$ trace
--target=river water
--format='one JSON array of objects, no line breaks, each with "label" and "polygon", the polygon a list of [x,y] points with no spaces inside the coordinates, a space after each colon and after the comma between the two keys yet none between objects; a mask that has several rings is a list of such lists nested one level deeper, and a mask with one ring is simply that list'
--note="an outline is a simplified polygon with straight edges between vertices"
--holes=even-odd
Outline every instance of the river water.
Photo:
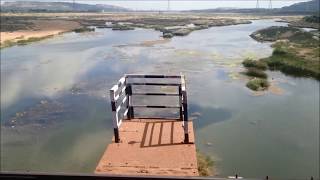
[{"label": "river water", "polygon": [[287,25],[271,20],[256,20],[251,24],[217,27],[193,32],[186,37],[174,37],[170,42],[150,42],[161,39],[161,33],[153,30],[139,29],[132,31],[113,31],[109,29],[99,29],[95,32],[82,34],[69,33],[50,39],[24,46],[17,46],[1,50],[1,170],[22,171],[92,173],[112,136],[112,123],[109,104],[108,91],[124,73],[178,74],[181,72],[186,75],[189,106],[189,114],[194,120],[196,135],[196,144],[199,151],[208,155],[214,160],[214,171],[217,177],[224,177],[238,173],[245,177],[261,178],[267,175],[279,178],[304,178],[312,176],[319,177],[319,82],[309,78],[294,78],[278,72],[267,72],[275,90],[262,94],[256,94],[245,87],[247,78],[240,73],[243,69],[240,62],[246,57],[257,58],[267,57],[273,52],[270,43],[259,43],[248,37],[253,31],[274,25]]}]

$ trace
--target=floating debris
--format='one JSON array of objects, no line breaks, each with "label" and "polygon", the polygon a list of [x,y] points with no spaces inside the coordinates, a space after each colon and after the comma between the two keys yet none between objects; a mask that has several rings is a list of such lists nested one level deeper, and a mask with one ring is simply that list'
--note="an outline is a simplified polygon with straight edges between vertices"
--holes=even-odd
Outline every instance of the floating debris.
[{"label": "floating debris", "polygon": [[18,124],[19,126],[24,125],[29,125],[31,124],[37,126],[37,125],[44,126],[44,124],[52,123],[53,122],[60,119],[66,111],[66,110],[65,106],[61,103],[56,101],[52,101],[42,100],[40,102],[33,107],[30,108],[24,111],[15,113],[14,117],[10,119],[5,121],[4,125],[10,127],[15,128]]},{"label": "floating debris", "polygon": [[277,83],[273,82],[272,82],[268,90],[273,94],[278,95],[283,95],[284,94],[284,90],[278,86],[277,87]]},{"label": "floating debris", "polygon": [[41,104],[47,104],[49,102],[45,100],[41,100],[40,103]]},{"label": "floating debris", "polygon": [[249,123],[252,125],[257,125],[257,121],[250,121]]}]

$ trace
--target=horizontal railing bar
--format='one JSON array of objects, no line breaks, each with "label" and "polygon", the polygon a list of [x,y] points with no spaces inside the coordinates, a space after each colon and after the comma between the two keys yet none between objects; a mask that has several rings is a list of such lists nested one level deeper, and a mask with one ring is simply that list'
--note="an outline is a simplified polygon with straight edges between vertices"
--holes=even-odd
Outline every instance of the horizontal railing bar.
[{"label": "horizontal railing bar", "polygon": [[154,86],[179,86],[182,84],[178,83],[128,83],[128,85],[139,85]]},{"label": "horizontal railing bar", "polygon": [[127,78],[181,78],[181,76],[179,75],[155,75],[157,74],[151,75],[135,74],[128,74],[124,76]]},{"label": "horizontal railing bar", "polygon": [[176,120],[174,121],[178,120],[182,120],[180,118],[166,117],[156,117],[142,116],[135,115],[134,119],[148,119],[163,120]]},{"label": "horizontal railing bar", "polygon": [[155,96],[179,96],[179,94],[177,93],[134,93],[131,95],[140,95]]},{"label": "horizontal railing bar", "polygon": [[153,105],[131,105],[132,107],[137,108],[180,108],[180,106],[167,106]]}]

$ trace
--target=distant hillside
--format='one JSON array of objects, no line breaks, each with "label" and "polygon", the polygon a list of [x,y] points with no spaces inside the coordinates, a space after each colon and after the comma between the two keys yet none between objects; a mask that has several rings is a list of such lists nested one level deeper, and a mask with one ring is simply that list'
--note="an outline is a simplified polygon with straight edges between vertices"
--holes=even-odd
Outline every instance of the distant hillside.
[{"label": "distant hillside", "polygon": [[282,11],[291,12],[319,12],[320,1],[318,0],[312,0],[312,1],[296,3],[290,6],[288,6],[281,8]]},{"label": "distant hillside", "polygon": [[271,9],[263,8],[263,7],[258,9],[256,8],[239,9],[233,8],[220,8],[213,9],[195,10],[188,11],[191,12],[210,13],[258,13],[277,14],[284,14],[288,13],[293,14],[310,14],[319,12],[319,2],[320,0],[310,0],[312,1],[296,3],[290,6],[288,6],[281,8],[275,8]]},{"label": "distant hillside", "polygon": [[100,4],[93,5],[76,3],[60,2],[47,2],[25,1],[18,1],[14,2],[10,1],[11,2],[4,2],[1,6],[1,12],[69,12],[73,11],[78,12],[114,12],[127,11],[131,11],[128,9],[117,6]]}]

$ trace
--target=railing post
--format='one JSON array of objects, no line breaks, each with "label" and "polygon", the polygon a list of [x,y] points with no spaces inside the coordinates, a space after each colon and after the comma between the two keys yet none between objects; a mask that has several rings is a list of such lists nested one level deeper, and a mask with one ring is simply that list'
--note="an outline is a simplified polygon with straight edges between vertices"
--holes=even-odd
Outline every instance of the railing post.
[{"label": "railing post", "polygon": [[124,85],[126,89],[125,90],[125,94],[127,99],[126,103],[126,107],[127,113],[126,115],[127,117],[128,120],[130,116],[129,115],[129,98],[128,89],[127,78],[125,74],[124,79],[125,77]]},{"label": "railing post", "polygon": [[188,112],[187,97],[185,81],[185,79],[184,75],[181,75],[181,87],[182,93],[183,113],[183,120],[184,136],[184,143],[189,143],[188,125]]},{"label": "railing post", "polygon": [[111,89],[110,90],[110,96],[111,106],[113,118],[113,126],[114,132],[115,142],[118,143],[119,143],[120,139],[119,137],[118,122],[116,109],[116,105],[114,97],[114,93],[115,93],[113,88]]},{"label": "railing post", "polygon": [[187,100],[187,96],[186,91],[183,91],[183,120],[184,132],[185,138],[184,136],[184,141],[185,143],[189,143],[188,125],[188,111]]},{"label": "railing post", "polygon": [[181,84],[178,88],[180,89],[178,89],[179,93],[179,106],[180,106],[179,110],[180,116],[180,120],[183,121],[183,104],[182,97],[182,93]]},{"label": "railing post", "polygon": [[133,119],[134,117],[134,110],[132,106],[132,85],[130,84],[126,84],[126,94],[128,98],[128,104],[127,109],[128,107],[127,119]]}]

